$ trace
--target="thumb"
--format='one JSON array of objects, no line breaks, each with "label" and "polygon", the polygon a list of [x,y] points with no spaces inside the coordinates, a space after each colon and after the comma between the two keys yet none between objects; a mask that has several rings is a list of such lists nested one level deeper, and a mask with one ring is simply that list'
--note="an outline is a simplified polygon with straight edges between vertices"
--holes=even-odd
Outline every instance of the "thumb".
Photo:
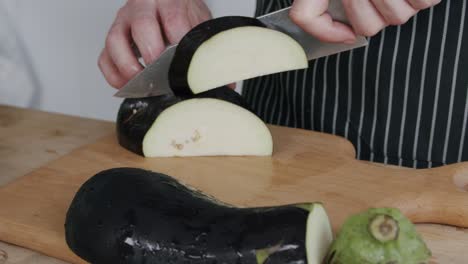
[{"label": "thumb", "polygon": [[335,42],[354,43],[356,40],[356,36],[350,27],[338,21],[334,21],[328,12],[329,0],[295,0],[291,9],[290,14],[291,20],[308,33],[325,42]]}]

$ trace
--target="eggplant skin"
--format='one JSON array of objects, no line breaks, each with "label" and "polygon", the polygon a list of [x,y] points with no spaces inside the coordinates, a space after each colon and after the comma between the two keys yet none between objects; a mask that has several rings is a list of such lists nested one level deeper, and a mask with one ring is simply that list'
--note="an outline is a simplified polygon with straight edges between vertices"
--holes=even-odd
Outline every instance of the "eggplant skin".
[{"label": "eggplant skin", "polygon": [[225,16],[206,21],[196,26],[185,35],[181,40],[176,49],[174,57],[169,70],[169,82],[172,89],[177,96],[191,96],[194,94],[190,88],[188,81],[188,71],[193,57],[198,48],[206,41],[220,32],[238,27],[247,26],[254,26],[266,28],[266,25],[259,20],[255,18],[239,16]]},{"label": "eggplant skin", "polygon": [[[83,184],[74,197],[66,214],[65,231],[67,245],[78,256],[90,263],[163,263],[167,264],[178,263],[247,263],[271,263],[307,263],[305,248],[306,224],[309,212],[297,206],[292,205],[258,208],[239,208],[224,204],[192,188],[187,187],[175,179],[167,175],[135,168],[115,168],[100,172]],[[259,252],[263,252],[262,262],[257,261]]]},{"label": "eggplant skin", "polygon": [[124,100],[121,105],[118,112],[116,126],[118,142],[123,147],[139,155],[143,155],[142,143],[144,137],[158,116],[167,108],[181,101],[180,99],[171,95],[163,95],[154,97],[130,99],[130,98]]},{"label": "eggplant skin", "polygon": [[249,104],[247,102],[245,98],[232,89],[226,86],[222,86],[224,87],[221,87],[210,90],[204,92],[194,96],[194,98],[213,98],[223,100],[232,103],[241,107],[255,114],[253,110]]},{"label": "eggplant skin", "polygon": [[165,95],[145,98],[125,99],[121,104],[118,112],[116,125],[118,144],[132,152],[139,155],[144,156],[142,145],[144,137],[157,118],[164,110],[173,105],[184,100],[195,98],[213,98],[223,100],[237,105],[246,109],[254,113],[251,108],[243,97],[235,91],[226,86],[218,88],[201,93],[195,96],[185,97],[179,97],[171,95]]}]

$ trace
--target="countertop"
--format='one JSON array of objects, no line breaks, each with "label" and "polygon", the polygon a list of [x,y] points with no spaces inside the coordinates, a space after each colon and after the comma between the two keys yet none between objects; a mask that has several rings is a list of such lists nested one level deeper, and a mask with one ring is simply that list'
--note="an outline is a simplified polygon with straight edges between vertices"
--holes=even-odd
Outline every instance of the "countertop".
[{"label": "countertop", "polygon": [[[81,146],[92,142],[110,133],[115,129],[113,123],[33,110],[0,105],[0,187],[40,167],[48,162],[58,158]],[[435,263],[468,263],[468,230],[438,225],[417,224],[417,227],[436,257]],[[63,262],[20,247],[0,242],[0,264],[58,264]]]}]

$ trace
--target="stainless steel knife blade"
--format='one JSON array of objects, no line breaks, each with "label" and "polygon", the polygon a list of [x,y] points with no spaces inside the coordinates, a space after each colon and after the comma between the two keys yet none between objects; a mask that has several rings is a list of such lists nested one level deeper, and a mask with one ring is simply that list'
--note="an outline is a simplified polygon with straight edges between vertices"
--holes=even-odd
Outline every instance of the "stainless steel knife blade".
[{"label": "stainless steel knife blade", "polygon": [[[290,7],[268,14],[258,17],[267,27],[287,34],[296,40],[304,49],[309,60],[311,60],[326,56],[361,47],[367,45],[368,41],[363,37],[358,37],[357,41],[353,44],[348,44],[328,43],[322,42],[304,31],[293,22],[289,17]],[[148,66],[115,94],[116,97],[129,98],[139,98],[169,94],[173,94],[169,84],[168,74],[170,66],[176,50],[177,44],[167,48],[157,60]],[[328,11],[331,16],[336,20],[349,25],[341,0],[331,0]]]},{"label": "stainless steel knife blade", "polygon": [[148,66],[136,76],[132,79],[114,95],[117,97],[128,98],[139,98],[163,95],[170,95],[174,93],[170,88],[168,76],[169,69],[176,50],[177,45],[174,45],[167,48],[156,61]]}]

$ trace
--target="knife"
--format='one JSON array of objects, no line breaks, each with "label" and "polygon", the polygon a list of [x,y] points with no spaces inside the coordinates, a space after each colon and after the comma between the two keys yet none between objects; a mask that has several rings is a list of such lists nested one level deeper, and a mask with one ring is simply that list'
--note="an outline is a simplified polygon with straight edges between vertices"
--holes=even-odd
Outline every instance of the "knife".
[{"label": "knife", "polygon": [[[304,49],[307,55],[308,60],[311,60],[349,50],[365,46],[368,44],[367,38],[359,36],[354,44],[328,43],[322,42],[304,31],[289,19],[289,12],[292,7],[288,7],[256,18],[265,24],[268,28],[280,31],[294,38]],[[139,98],[163,95],[172,95],[173,93],[169,85],[168,72],[178,44],[168,47],[155,62],[149,65],[117,92],[114,96],[125,98]],[[343,23],[349,24],[341,0],[331,0],[328,11],[334,19]]]}]

